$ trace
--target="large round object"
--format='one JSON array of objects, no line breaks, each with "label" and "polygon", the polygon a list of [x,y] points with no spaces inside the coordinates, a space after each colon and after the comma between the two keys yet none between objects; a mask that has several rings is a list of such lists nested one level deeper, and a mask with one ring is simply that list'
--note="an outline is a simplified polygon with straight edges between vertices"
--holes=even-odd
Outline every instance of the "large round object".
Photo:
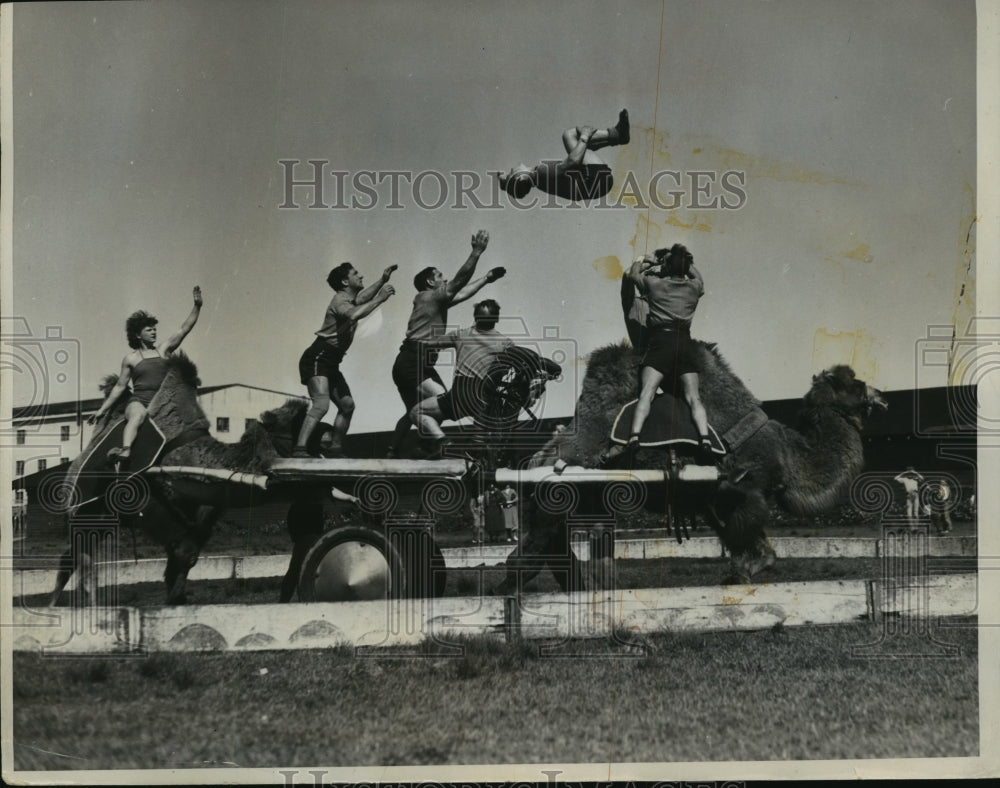
[{"label": "large round object", "polygon": [[299,585],[299,599],[303,601],[352,601],[388,598],[398,593],[403,583],[402,563],[395,549],[388,544],[382,534],[369,529],[354,527],[346,527],[332,530],[322,535],[312,547],[303,562]]}]

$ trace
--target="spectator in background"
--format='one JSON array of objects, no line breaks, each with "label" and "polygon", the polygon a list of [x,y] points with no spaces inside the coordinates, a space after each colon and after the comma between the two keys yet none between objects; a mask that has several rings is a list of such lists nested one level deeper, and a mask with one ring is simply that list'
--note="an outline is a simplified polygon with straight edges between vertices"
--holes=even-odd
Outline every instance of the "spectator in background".
[{"label": "spectator in background", "polygon": [[919,512],[919,494],[920,486],[924,481],[924,477],[914,470],[913,466],[908,466],[905,471],[896,476],[894,480],[902,485],[906,496],[905,511],[910,527],[916,527]]},{"label": "spectator in background", "polygon": [[469,503],[473,521],[473,544],[479,544],[485,542],[485,495],[481,493],[471,498]]},{"label": "spectator in background", "polygon": [[951,490],[946,480],[942,478],[937,484],[932,501],[924,507],[926,512],[929,516],[937,534],[945,534],[951,532],[952,524],[950,511],[954,503],[952,499]]},{"label": "spectator in background", "polygon": [[507,542],[509,543],[517,541],[518,519],[518,509],[517,507],[518,495],[509,483],[500,493],[500,503],[503,516]]}]

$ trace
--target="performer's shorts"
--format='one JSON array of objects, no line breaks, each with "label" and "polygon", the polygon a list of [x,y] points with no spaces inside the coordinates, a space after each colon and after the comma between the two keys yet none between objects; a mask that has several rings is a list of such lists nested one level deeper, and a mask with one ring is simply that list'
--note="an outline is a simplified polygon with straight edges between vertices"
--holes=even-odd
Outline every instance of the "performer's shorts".
[{"label": "performer's shorts", "polygon": [[399,351],[392,367],[392,378],[405,405],[408,410],[415,406],[420,399],[419,386],[425,380],[434,380],[443,390],[445,386],[434,365],[438,357],[438,351],[432,348],[418,348],[416,342],[404,342]]},{"label": "performer's shorts", "polygon": [[611,190],[613,183],[612,169],[607,164],[584,164],[577,168],[569,169],[566,173],[572,183],[574,194],[573,199],[577,201],[602,197]]},{"label": "performer's shorts", "polygon": [[154,397],[158,389],[133,389],[129,398],[129,401],[137,401],[147,408]]},{"label": "performer's shorts", "polygon": [[698,372],[696,348],[688,330],[654,328],[649,332],[647,349],[640,366],[653,368],[662,374],[665,379],[676,379],[685,374]]},{"label": "performer's shorts", "polygon": [[339,367],[344,355],[339,349],[331,347],[326,341],[318,337],[303,353],[299,361],[299,368],[300,380],[303,385],[308,385],[308,381],[314,377],[326,377],[329,381],[330,390],[338,399],[351,395],[349,387]]},{"label": "performer's shorts", "polygon": [[483,380],[469,376],[455,376],[451,390],[438,397],[438,403],[444,420],[458,420],[465,417],[476,417],[484,412],[485,404],[482,394]]}]

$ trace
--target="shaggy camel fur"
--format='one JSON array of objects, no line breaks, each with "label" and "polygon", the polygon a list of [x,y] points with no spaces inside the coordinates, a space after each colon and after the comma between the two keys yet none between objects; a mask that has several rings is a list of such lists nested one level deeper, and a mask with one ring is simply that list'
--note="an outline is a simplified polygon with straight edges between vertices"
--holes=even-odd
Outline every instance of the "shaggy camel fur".
[{"label": "shaggy camel fur", "polygon": [[[814,376],[811,389],[805,396],[797,430],[765,417],[758,401],[747,389],[712,345],[697,341],[701,397],[712,425],[729,445],[729,452],[721,466],[727,478],[701,504],[732,559],[732,575],[745,581],[775,560],[765,535],[769,499],[791,511],[803,514],[817,514],[838,502],[864,464],[860,430],[873,407],[886,407],[879,392],[856,378],[850,367],[840,365]],[[640,358],[626,343],[599,348],[590,358],[573,423],[534,456],[531,465],[538,467],[560,458],[569,464],[596,467],[621,406],[634,398]],[[564,587],[579,587],[587,582],[567,546],[566,512],[546,511],[534,501],[528,503],[529,534],[520,552],[508,559],[508,576],[498,591],[507,594],[517,587],[518,573],[522,583],[548,564]],[[668,453],[656,448],[642,448],[637,455],[635,468],[668,468]],[[586,507],[601,504],[600,497],[582,494],[574,514],[596,514]],[[649,509],[662,512],[663,498],[653,495],[646,501]],[[614,512],[600,512],[613,518]]]},{"label": "shaggy camel fur", "polygon": [[[180,352],[169,360],[169,371],[147,411],[168,440],[166,453],[159,458],[159,464],[213,468],[247,472],[261,472],[272,458],[291,455],[291,437],[296,423],[300,424],[307,404],[291,400],[281,408],[262,414],[260,422],[251,425],[236,444],[223,443],[208,435],[208,421],[197,400],[198,376],[196,366]],[[234,496],[249,495],[222,483],[159,476],[142,478],[148,487],[148,499],[138,512],[120,515],[121,524],[142,529],[153,539],[163,545],[167,554],[166,581],[168,605],[184,603],[187,574],[195,564],[216,522],[228,505],[236,503]],[[55,605],[74,571],[80,571],[84,602],[93,590],[92,559],[86,550],[68,549],[62,557],[50,603]],[[289,528],[296,546],[293,555],[306,554],[298,542],[311,541],[322,531],[322,509],[311,498],[289,512]],[[66,478],[72,483],[88,453],[113,428],[125,407],[122,402],[97,429],[87,449],[72,462]],[[105,512],[103,500],[71,509],[66,512],[71,536],[76,528],[86,525],[86,515]],[[102,389],[114,386],[114,376],[104,379]],[[176,436],[182,438],[182,445],[172,448],[169,441]],[[108,485],[116,480],[109,468]],[[72,494],[67,494],[64,501],[72,503]],[[145,494],[146,485],[135,486]]]}]

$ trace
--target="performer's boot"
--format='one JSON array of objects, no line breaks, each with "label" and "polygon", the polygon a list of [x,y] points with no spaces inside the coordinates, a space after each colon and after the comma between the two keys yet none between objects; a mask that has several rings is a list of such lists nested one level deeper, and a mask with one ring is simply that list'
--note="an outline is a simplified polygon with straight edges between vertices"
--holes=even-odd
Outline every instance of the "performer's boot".
[{"label": "performer's boot", "polygon": [[627,109],[623,109],[620,113],[618,122],[615,126],[608,129],[612,144],[623,145],[630,143],[630,126],[629,117]]}]

